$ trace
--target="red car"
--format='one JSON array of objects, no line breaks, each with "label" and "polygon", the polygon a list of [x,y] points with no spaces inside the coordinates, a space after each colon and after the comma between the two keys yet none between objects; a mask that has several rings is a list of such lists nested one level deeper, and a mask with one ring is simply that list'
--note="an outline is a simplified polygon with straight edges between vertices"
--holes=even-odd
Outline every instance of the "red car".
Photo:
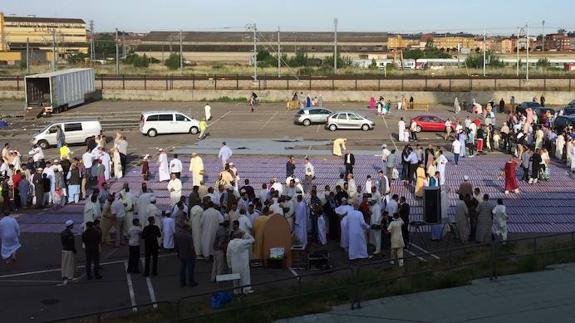
[{"label": "red car", "polygon": [[[421,131],[430,132],[445,132],[446,128],[445,124],[446,120],[434,115],[421,115],[412,119],[411,122],[415,121],[417,125],[417,132],[423,132]],[[455,124],[451,123],[451,127],[453,131],[455,128]]]}]

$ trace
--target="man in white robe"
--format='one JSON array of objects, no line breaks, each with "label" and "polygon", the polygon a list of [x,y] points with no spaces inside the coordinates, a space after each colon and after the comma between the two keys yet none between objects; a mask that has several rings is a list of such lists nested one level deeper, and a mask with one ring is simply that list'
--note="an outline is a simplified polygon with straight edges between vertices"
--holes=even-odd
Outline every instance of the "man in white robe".
[{"label": "man in white robe", "polygon": [[[393,217],[393,221],[389,224],[387,230],[391,236],[391,257],[398,260],[398,264],[401,268],[404,262],[403,257],[403,250],[405,246],[404,240],[402,234],[402,226],[404,225],[403,221],[396,212]],[[391,262],[393,265],[394,261]]]},{"label": "man in white robe", "polygon": [[162,229],[163,247],[164,249],[171,250],[175,248],[174,241],[175,231],[176,233],[175,226],[175,220],[168,214],[162,218]]},{"label": "man in white robe", "polygon": [[407,138],[405,138],[406,131],[406,124],[402,116],[400,120],[398,123],[398,140],[401,142],[406,142],[407,140]]},{"label": "man in white robe", "polygon": [[210,121],[211,119],[211,105],[210,107],[209,103],[205,103],[207,104],[204,106],[205,115],[205,119],[206,121]]},{"label": "man in white robe", "polygon": [[247,215],[246,214],[245,210],[241,210],[240,213],[238,220],[239,222],[239,229],[245,233],[251,235],[252,233],[253,226],[251,221]]},{"label": "man in white robe", "polygon": [[192,178],[192,185],[195,186],[200,186],[202,181],[203,181],[204,171],[204,166],[202,158],[196,153],[194,152],[191,157],[189,170],[191,174]]},{"label": "man in white robe", "polygon": [[159,182],[168,181],[170,178],[169,166],[166,152],[162,149],[160,149],[160,153],[158,158],[159,176]]},{"label": "man in white robe", "polygon": [[207,209],[203,213],[201,220],[201,224],[202,232],[201,239],[202,255],[206,258],[214,254],[214,250],[213,246],[215,238],[216,232],[220,223],[224,221],[222,214],[213,207],[213,203],[210,201],[207,206]]},{"label": "man in white robe", "polygon": [[226,145],[226,142],[223,142],[218,154],[218,158],[221,160],[222,164],[222,168],[225,168],[226,162],[227,164],[232,155],[233,154],[231,149]]},{"label": "man in white robe", "polygon": [[252,236],[241,231],[238,231],[233,234],[232,239],[228,244],[227,251],[227,264],[233,274],[240,274],[239,286],[235,281],[234,286],[236,287],[242,286],[242,293],[246,294],[249,293],[253,293],[251,286],[250,268],[249,264],[251,247],[255,241]]},{"label": "man in white robe", "polygon": [[155,218],[155,222],[158,226],[161,232],[162,230],[162,221],[161,216],[162,212],[156,205],[156,198],[155,196],[151,196],[150,201],[146,207],[144,214],[146,219],[150,217],[154,217]]},{"label": "man in white robe", "polygon": [[370,201],[371,206],[370,208],[371,214],[370,221],[371,225],[369,237],[370,243],[375,246],[375,250],[374,254],[376,255],[381,253],[381,238],[382,228],[381,230],[382,214],[380,201],[372,198]]},{"label": "man in white robe", "polygon": [[323,213],[318,216],[317,222],[318,228],[318,241],[319,241],[321,245],[325,246],[327,243],[327,231],[325,217]]},{"label": "man in white robe", "polygon": [[19,241],[20,235],[20,230],[18,222],[11,215],[7,215],[0,219],[0,237],[2,244],[1,254],[2,258],[6,263],[10,263],[16,260],[16,252],[21,246]]},{"label": "man in white robe", "polygon": [[303,200],[302,195],[298,195],[295,210],[295,216],[294,231],[296,238],[299,243],[305,247],[307,244],[307,232],[308,212],[308,208],[306,204]]},{"label": "man in white robe", "polygon": [[204,210],[200,204],[193,206],[190,210],[190,218],[191,228],[194,244],[194,248],[197,256],[202,256],[202,218]]},{"label": "man in white robe", "polygon": [[171,174],[175,174],[178,179],[180,179],[183,168],[181,161],[178,159],[178,155],[176,154],[174,154],[174,158],[170,161],[169,166],[170,172]]},{"label": "man in white robe", "polygon": [[155,196],[154,193],[148,190],[146,185],[144,183],[142,186],[142,192],[136,201],[135,208],[138,214],[138,217],[140,221],[140,223],[148,223],[147,216],[147,212],[148,206],[150,203],[151,199]]},{"label": "man in white robe", "polygon": [[360,211],[355,210],[348,213],[347,218],[349,240],[348,259],[351,260],[368,258],[366,238],[366,232],[369,228],[369,225],[365,223],[363,215]]},{"label": "man in white robe", "polygon": [[170,194],[170,198],[171,204],[172,206],[179,202],[182,195],[182,184],[180,178],[179,180],[174,172],[173,174],[172,172],[170,181],[168,183],[167,188]]},{"label": "man in white robe", "polygon": [[110,181],[109,180],[111,176],[111,166],[112,168],[111,162],[111,158],[109,154],[106,152],[104,151],[103,150],[100,158],[101,162],[104,167],[104,176],[106,181]]},{"label": "man in white robe", "polygon": [[440,175],[440,185],[445,185],[446,170],[446,166],[448,162],[447,158],[443,155],[443,150],[439,150],[439,156],[438,156],[436,161],[437,167],[437,171],[439,171]]},{"label": "man in white robe", "polygon": [[353,207],[347,204],[347,199],[342,199],[342,204],[335,209],[335,213],[341,218],[340,225],[340,246],[347,251],[349,245],[348,222],[347,224],[348,219],[347,214],[355,209]]},{"label": "man in white robe", "polygon": [[87,221],[88,222],[95,222],[93,221],[101,217],[101,207],[99,202],[97,198],[98,196],[99,195],[92,194],[87,200],[84,206],[83,219],[84,220],[83,225],[83,229],[85,230]]}]

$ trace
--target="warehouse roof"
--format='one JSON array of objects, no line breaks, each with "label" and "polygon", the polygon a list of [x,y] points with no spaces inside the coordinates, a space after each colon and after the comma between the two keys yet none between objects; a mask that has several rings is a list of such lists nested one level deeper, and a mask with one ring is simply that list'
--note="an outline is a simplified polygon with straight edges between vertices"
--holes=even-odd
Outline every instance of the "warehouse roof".
[{"label": "warehouse roof", "polygon": [[78,23],[85,24],[84,20],[83,19],[75,18],[54,18],[32,17],[10,16],[5,16],[4,19],[7,22],[27,22],[50,23]]}]

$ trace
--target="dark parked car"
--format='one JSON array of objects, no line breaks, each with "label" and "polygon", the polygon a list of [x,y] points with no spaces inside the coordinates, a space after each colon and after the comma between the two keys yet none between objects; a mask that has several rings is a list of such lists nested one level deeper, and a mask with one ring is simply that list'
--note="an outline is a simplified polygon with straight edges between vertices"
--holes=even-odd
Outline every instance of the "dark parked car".
[{"label": "dark parked car", "polygon": [[544,115],[548,112],[550,112],[551,116],[552,116],[556,113],[554,109],[546,107],[541,106],[539,103],[535,102],[523,102],[523,103],[517,106],[516,111],[517,113],[526,114],[526,109],[530,108],[536,112],[540,120],[542,119]]},{"label": "dark parked car", "polygon": [[563,116],[575,115],[575,105],[569,105],[569,106],[558,111],[559,116],[565,115]]},{"label": "dark parked car", "polygon": [[557,133],[561,133],[566,127],[571,126],[575,126],[575,115],[571,115],[569,116],[557,116],[553,124],[553,126],[556,130]]}]

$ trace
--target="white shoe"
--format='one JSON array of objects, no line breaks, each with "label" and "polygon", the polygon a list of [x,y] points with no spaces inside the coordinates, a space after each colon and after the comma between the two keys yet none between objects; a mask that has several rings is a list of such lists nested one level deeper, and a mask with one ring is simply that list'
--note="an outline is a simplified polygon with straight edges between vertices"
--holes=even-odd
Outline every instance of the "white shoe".
[{"label": "white shoe", "polygon": [[508,192],[506,189],[505,194],[509,194],[509,190]]}]

